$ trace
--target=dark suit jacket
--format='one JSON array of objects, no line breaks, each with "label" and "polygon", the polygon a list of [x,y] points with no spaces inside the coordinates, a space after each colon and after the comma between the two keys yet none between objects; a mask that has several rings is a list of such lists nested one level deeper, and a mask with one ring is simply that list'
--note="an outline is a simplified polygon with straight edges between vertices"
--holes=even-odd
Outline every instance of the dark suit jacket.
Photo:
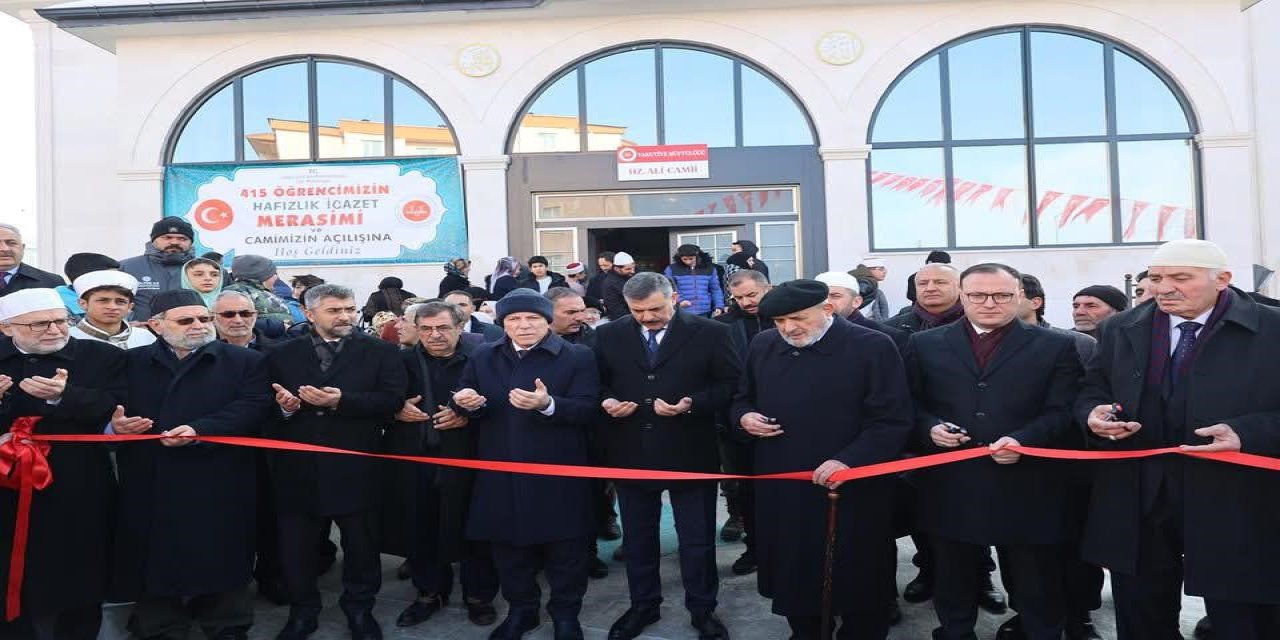
[{"label": "dark suit jacket", "polygon": [[[382,428],[404,404],[407,374],[396,347],[357,331],[349,339],[326,372],[322,372],[311,336],[303,336],[282,344],[268,355],[271,382],[278,383],[295,394],[301,385],[338,387],[343,392],[337,408],[323,408],[305,404],[289,418],[282,417],[269,427],[269,437],[279,439],[368,452],[379,451]],[[375,509],[378,503],[380,461],[348,455],[281,452],[274,454],[272,469],[278,512],[340,515]]]},{"label": "dark suit jacket", "polygon": [[[1208,598],[1265,603],[1280,603],[1280,556],[1276,542],[1280,537],[1280,514],[1275,497],[1280,494],[1280,473],[1204,460],[1182,460],[1185,582],[1187,593]],[[1231,306],[1211,334],[1199,336],[1197,352],[1189,373],[1183,443],[1204,444],[1208,439],[1193,434],[1194,429],[1226,422],[1240,436],[1243,452],[1280,458],[1280,376],[1275,375],[1276,362],[1280,362],[1280,310],[1266,307],[1231,291]],[[1128,416],[1138,416],[1150,352],[1154,305],[1146,304],[1111,317],[1102,327],[1098,349],[1086,370],[1085,387],[1075,406],[1077,423],[1084,429],[1088,413],[1097,405],[1120,403]],[[1130,576],[1136,572],[1141,518],[1141,460],[1098,463],[1083,548],[1085,559]],[[1112,441],[1087,434],[1091,447],[1108,450],[1130,450],[1163,447],[1162,434],[1143,428],[1127,439]]]},{"label": "dark suit jacket", "polygon": [[[1083,373],[1072,338],[1014,320],[985,369],[978,369],[968,334],[966,319],[945,326],[911,335],[905,359],[915,410],[915,436],[918,450],[926,454],[947,451],[931,443],[930,430],[941,422],[950,422],[967,429],[972,442],[961,446],[983,447],[1009,435],[1023,445],[1037,447],[1063,447],[1075,434],[1070,413]],[[1050,544],[1062,542],[1066,529],[1063,505],[1067,491],[1061,463],[1025,456],[1016,463],[1002,466],[988,457],[926,469],[917,474],[922,524],[926,531],[948,539],[979,544]]]},{"label": "dark suit jacket", "polygon": [[19,290],[35,288],[54,288],[66,284],[61,276],[35,268],[25,263],[20,263],[17,271],[10,280],[7,286],[0,288],[0,297]]},{"label": "dark suit jacket", "polygon": [[485,341],[495,341],[503,339],[505,335],[503,328],[491,323],[484,322],[474,317],[469,320],[467,332],[482,335]]},{"label": "dark suit jacket", "polygon": [[[596,333],[595,350],[601,384],[601,399],[610,398],[639,403],[639,409],[629,417],[618,419],[604,416],[600,432],[604,442],[607,464],[611,466],[716,473],[719,469],[718,441],[715,423],[715,414],[728,409],[739,378],[741,360],[726,324],[680,311],[672,318],[660,344],[656,365],[649,365],[643,327],[631,316],[602,325]],[[659,398],[674,405],[684,397],[691,397],[693,404],[689,413],[663,418],[654,412],[653,402]]]}]

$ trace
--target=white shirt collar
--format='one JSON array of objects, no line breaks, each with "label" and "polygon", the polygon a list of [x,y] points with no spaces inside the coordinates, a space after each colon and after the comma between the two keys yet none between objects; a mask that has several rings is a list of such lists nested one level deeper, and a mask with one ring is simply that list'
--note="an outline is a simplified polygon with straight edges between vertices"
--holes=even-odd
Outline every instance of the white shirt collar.
[{"label": "white shirt collar", "polygon": [[[1188,320],[1179,316],[1169,315],[1169,319],[1171,334],[1176,336],[1177,327]],[[1208,320],[1215,308],[1211,307],[1210,309],[1190,320],[1199,323],[1201,328],[1207,325]]]}]

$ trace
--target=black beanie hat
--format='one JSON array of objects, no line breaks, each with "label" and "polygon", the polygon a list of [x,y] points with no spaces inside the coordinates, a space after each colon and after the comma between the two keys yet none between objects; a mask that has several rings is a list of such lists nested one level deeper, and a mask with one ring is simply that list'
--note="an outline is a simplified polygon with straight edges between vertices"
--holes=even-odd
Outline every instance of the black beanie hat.
[{"label": "black beanie hat", "polygon": [[194,240],[194,232],[192,226],[187,222],[178,217],[170,216],[161,219],[154,224],[151,231],[150,239],[153,240],[160,236],[170,234],[177,234],[185,236],[189,239]]},{"label": "black beanie hat", "polygon": [[1124,293],[1115,287],[1108,285],[1094,285],[1085,288],[1076,293],[1073,297],[1088,296],[1094,297],[1099,299],[1117,311],[1125,311],[1128,307],[1128,298]]}]

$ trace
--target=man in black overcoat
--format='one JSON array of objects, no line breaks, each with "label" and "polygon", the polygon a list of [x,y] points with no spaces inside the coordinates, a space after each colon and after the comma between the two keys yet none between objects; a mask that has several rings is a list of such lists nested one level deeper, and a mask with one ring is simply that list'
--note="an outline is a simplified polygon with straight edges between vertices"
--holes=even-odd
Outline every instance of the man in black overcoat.
[{"label": "man in black overcoat", "polygon": [[[53,477],[52,485],[33,493],[21,599],[22,616],[10,623],[0,622],[0,637],[39,637],[72,640],[90,640],[97,635],[108,576],[108,552],[113,528],[116,484],[107,450],[103,446],[52,443],[46,457]],[[65,306],[52,288],[25,289],[0,299],[0,384],[0,444],[10,439],[9,427],[18,417],[33,416],[42,418],[33,431],[38,434],[98,434],[125,393],[125,352],[102,342],[69,338]],[[7,584],[18,498],[17,491],[0,488],[0,584]]]},{"label": "man in black overcoat", "polygon": [[[613,467],[716,473],[720,465],[715,417],[727,409],[739,378],[740,362],[727,325],[676,309],[671,282],[661,274],[644,272],[631,278],[623,289],[631,314],[600,327],[594,348],[600,372],[602,408],[610,417],[599,429],[604,440],[606,465]],[[663,491],[668,492],[677,530],[685,603],[699,639],[727,640],[730,635],[714,613],[718,588],[715,548],[716,481],[649,482],[619,480],[617,487],[623,525],[626,532],[626,563],[631,606],[610,628],[609,640],[632,640],[660,618],[659,535]]]},{"label": "man in black overcoat", "polygon": [[[475,472],[467,469],[396,461],[384,462],[384,490],[382,510],[381,545],[383,552],[407,558],[418,597],[398,617],[397,626],[408,627],[424,623],[447,604],[454,585],[453,561],[459,563],[462,598],[472,623],[486,627],[497,619],[492,602],[498,591],[498,578],[487,544],[466,539],[464,534]],[[405,319],[416,327],[419,344],[399,352],[408,377],[407,397],[394,422],[388,424],[383,435],[383,452],[394,454],[469,459],[476,458],[476,434],[465,418],[447,407],[476,344],[460,340],[466,330],[466,316],[457,305],[436,301],[412,306],[413,315]]]},{"label": "man in black overcoat", "polygon": [[[1130,450],[1177,446],[1193,452],[1230,451],[1280,457],[1280,376],[1271,374],[1280,358],[1280,313],[1228,288],[1232,277],[1224,251],[1214,243],[1198,240],[1176,240],[1159,247],[1150,259],[1148,275],[1156,301],[1116,315],[1103,324],[1097,352],[1086,370],[1085,387],[1076,403],[1076,418],[1088,428],[1090,446],[1105,450]],[[1084,559],[1110,569],[1119,640],[1180,638],[1179,613],[1182,592],[1203,597],[1217,637],[1234,640],[1280,638],[1280,553],[1280,514],[1274,499],[1280,492],[1280,473],[1179,455],[1098,464],[1083,546]]]},{"label": "man in black overcoat", "polygon": [[915,408],[915,439],[918,452],[928,454],[964,447],[989,447],[991,456],[918,471],[916,477],[920,523],[933,545],[936,569],[934,606],[941,626],[933,632],[936,640],[973,640],[979,602],[972,588],[974,575],[980,571],[989,545],[1000,549],[1005,583],[1016,599],[1025,637],[1035,640],[1060,640],[1066,615],[1058,546],[1067,540],[1067,478],[1061,462],[1021,456],[1006,447],[1020,445],[1053,449],[1074,442],[1071,409],[1083,371],[1072,338],[1018,320],[1021,286],[1020,275],[1011,267],[987,262],[969,268],[960,276],[965,318],[948,326],[912,334],[905,357]]},{"label": "man in black overcoat", "polygon": [[[267,431],[272,438],[366,452],[379,452],[382,428],[404,404],[407,377],[396,346],[357,331],[358,308],[352,290],[339,285],[325,284],[310,288],[305,295],[306,313],[313,332],[280,345],[267,358],[280,418]],[[290,617],[278,638],[304,638],[316,630],[321,604],[316,549],[329,534],[331,520],[339,526],[343,551],[343,593],[339,601],[354,639],[381,638],[381,631],[371,611],[381,584],[381,566],[377,533],[381,463],[375,459],[338,454],[278,452],[272,462],[282,562],[291,602]]]},{"label": "man in black overcoat", "polygon": [[62,277],[36,268],[24,262],[25,245],[20,230],[15,226],[0,222],[0,298],[22,290],[37,288],[54,288],[66,284]]},{"label": "man in black overcoat", "polygon": [[153,344],[127,351],[128,394],[123,406],[113,413],[110,429],[119,434],[154,433],[172,436],[158,441],[122,443],[117,450],[121,495],[113,572],[115,596],[137,600],[133,633],[144,638],[186,638],[193,621],[211,638],[244,638],[253,620],[249,586],[254,552],[257,467],[254,449],[196,442],[181,435],[251,436],[259,433],[270,412],[270,391],[261,354],[216,341],[211,313],[193,290],[177,289],[157,293],[151,300],[153,316],[147,324],[161,338]]},{"label": "man in black overcoat", "polygon": [[839,489],[838,532],[833,575],[833,610],[841,619],[838,638],[845,640],[883,640],[888,632],[884,589],[896,568],[891,549],[894,478],[880,477],[844,484],[829,480],[834,473],[845,468],[889,461],[900,457],[911,431],[911,403],[901,357],[889,337],[834,317],[825,283],[798,279],[773,288],[760,303],[759,314],[773,319],[777,328],[762,332],[752,342],[732,411],[735,423],[754,438],[754,471],[759,474],[812,470],[815,486],[793,481],[760,481],[756,482],[758,587],[761,595],[772,599],[772,612],[788,617],[795,640],[816,640],[820,634],[820,609],[828,501],[826,489]]},{"label": "man in black overcoat", "polygon": [[[502,341],[482,344],[473,351],[451,406],[467,416],[478,440],[477,456],[484,460],[576,465],[589,465],[587,430],[598,417],[599,377],[591,349],[566,342],[550,330],[552,304],[534,291],[521,288],[508,293],[496,305],[497,318],[508,336]],[[490,542],[504,598],[509,604],[508,616],[489,637],[493,640],[517,640],[540,624],[538,574],[542,570],[552,591],[546,608],[553,621],[555,640],[580,640],[584,636],[578,619],[587,582],[587,541],[594,532],[589,479],[482,471],[477,473],[466,531],[467,538]]]}]

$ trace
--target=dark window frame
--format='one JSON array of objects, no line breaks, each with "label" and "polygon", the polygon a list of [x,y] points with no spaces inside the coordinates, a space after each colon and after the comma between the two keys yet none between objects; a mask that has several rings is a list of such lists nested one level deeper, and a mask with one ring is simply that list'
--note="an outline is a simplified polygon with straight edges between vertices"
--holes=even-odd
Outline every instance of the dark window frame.
[{"label": "dark window frame", "polygon": [[[867,225],[870,250],[880,252],[912,252],[922,250],[915,247],[876,247],[872,175],[875,151],[881,149],[940,149],[943,154],[944,185],[947,196],[945,206],[947,246],[934,248],[953,250],[977,250],[1057,249],[1087,247],[1130,247],[1153,246],[1161,242],[1125,242],[1122,237],[1123,215],[1121,211],[1119,145],[1125,142],[1189,140],[1198,237],[1203,238],[1205,221],[1201,151],[1194,141],[1200,130],[1198,118],[1186,94],[1172,77],[1146,56],[1101,34],[1055,25],[1026,24],[982,30],[951,41],[923,55],[899,74],[882,95],[871,117],[866,140],[871,148],[865,170],[867,197]],[[1059,244],[1040,244],[1034,209],[1037,205],[1035,147],[1046,144],[1107,143],[1112,235],[1110,242]],[[1022,104],[1025,126],[1023,137],[963,140],[952,139],[949,51],[960,45],[983,38],[1010,33],[1020,34],[1022,86]],[[992,147],[997,146],[1022,146],[1025,150],[1028,199],[1028,243],[1023,245],[957,246],[954,183],[953,149],[960,147]],[[1050,33],[1080,37],[1103,45],[1104,94],[1107,132],[1101,135],[1039,137],[1035,136],[1031,57],[1032,33]],[[1115,59],[1116,53],[1128,55],[1161,81],[1177,101],[1187,122],[1188,131],[1180,133],[1117,134]],[[888,99],[902,81],[935,56],[939,62],[942,138],[938,140],[873,142],[875,126]]]},{"label": "dark window frame", "polygon": [[[774,146],[820,146],[820,140],[817,129],[806,107],[791,88],[762,66],[738,54],[699,43],[676,40],[650,40],[615,46],[583,56],[559,69],[540,84],[521,105],[507,131],[506,154],[609,153],[614,151],[589,150],[588,137],[586,82],[585,65],[621,53],[642,50],[654,50],[655,68],[655,120],[657,145],[666,144],[665,112],[663,78],[663,49],[689,50],[719,56],[733,63],[732,72],[734,127],[734,142],[733,146],[716,148],[750,148]],[[811,140],[803,145],[744,145],[744,136],[742,86],[742,70],[746,66],[774,83],[791,101],[797,112],[805,121]],[[574,75],[577,94],[577,123],[579,130],[579,148],[575,151],[514,151],[515,141],[524,119],[534,105],[550,87],[570,75]]]},{"label": "dark window frame", "polygon": [[[257,165],[374,162],[411,158],[454,157],[462,155],[462,147],[455,130],[447,115],[425,92],[402,76],[386,69],[357,59],[328,55],[309,54],[279,57],[263,60],[228,74],[211,85],[193,99],[170,129],[163,152],[163,165],[168,166],[211,165]],[[343,64],[382,74],[384,121],[384,155],[329,158],[319,158],[318,88],[317,67],[319,63]],[[245,136],[243,80],[251,75],[269,69],[303,62],[306,66],[309,155],[307,159],[290,159],[268,160],[245,158]],[[413,91],[439,114],[453,139],[456,152],[452,154],[408,155],[394,155],[394,89],[396,81]],[[175,162],[173,158],[186,127],[207,101],[228,86],[232,87],[233,135],[233,159],[184,162]]]}]

